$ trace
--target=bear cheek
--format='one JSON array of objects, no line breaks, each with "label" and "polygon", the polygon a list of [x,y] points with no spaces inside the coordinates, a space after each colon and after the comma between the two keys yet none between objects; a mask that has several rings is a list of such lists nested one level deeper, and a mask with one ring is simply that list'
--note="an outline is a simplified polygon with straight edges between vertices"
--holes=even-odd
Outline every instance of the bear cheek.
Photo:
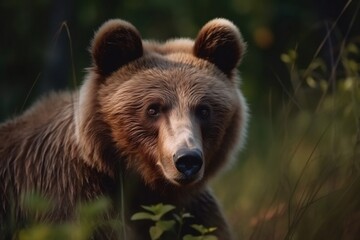
[{"label": "bear cheek", "polygon": [[149,152],[153,152],[154,146],[156,146],[157,132],[149,127],[145,126],[141,119],[141,114],[133,110],[138,108],[135,108],[130,105],[130,107],[122,106],[117,106],[116,110],[117,109],[121,109],[121,111],[114,111],[105,116],[105,120],[110,127],[112,133],[112,137],[119,151],[123,155],[139,155],[146,156]]},{"label": "bear cheek", "polygon": [[234,109],[236,110],[230,110],[225,114],[220,117],[221,121],[217,121],[217,123],[213,125],[212,131],[208,133],[209,140],[204,140],[206,143],[206,147],[209,153],[209,161],[207,165],[206,174],[205,172],[207,178],[215,174],[224,166],[228,163],[230,155],[229,154],[234,148],[234,144],[239,137],[239,120],[241,111]]},{"label": "bear cheek", "polygon": [[224,143],[226,134],[229,129],[231,122],[231,117],[233,114],[233,110],[229,109],[231,108],[221,107],[225,110],[216,109],[213,116],[212,121],[206,124],[201,127],[201,132],[203,141],[205,161],[206,163],[205,175],[208,175],[212,168],[220,164],[224,161],[225,156],[221,155],[221,149]]}]

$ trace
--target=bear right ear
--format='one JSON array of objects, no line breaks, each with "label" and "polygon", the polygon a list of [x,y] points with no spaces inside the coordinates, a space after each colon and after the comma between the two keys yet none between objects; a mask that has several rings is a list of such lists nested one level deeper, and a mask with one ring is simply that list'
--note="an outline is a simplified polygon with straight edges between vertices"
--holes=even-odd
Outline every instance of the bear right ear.
[{"label": "bear right ear", "polygon": [[232,71],[236,68],[242,58],[245,51],[246,46],[239,30],[233,23],[225,19],[219,18],[210,21],[201,29],[195,41],[193,52],[196,57],[206,60],[212,63],[216,66],[227,75],[231,75]]},{"label": "bear right ear", "polygon": [[104,76],[108,76],[122,66],[136,59],[140,58],[143,54],[143,49],[141,37],[137,29],[131,24],[125,21],[117,19],[118,20],[109,20],[102,25],[96,33],[91,45],[91,52],[94,64],[98,73]]}]

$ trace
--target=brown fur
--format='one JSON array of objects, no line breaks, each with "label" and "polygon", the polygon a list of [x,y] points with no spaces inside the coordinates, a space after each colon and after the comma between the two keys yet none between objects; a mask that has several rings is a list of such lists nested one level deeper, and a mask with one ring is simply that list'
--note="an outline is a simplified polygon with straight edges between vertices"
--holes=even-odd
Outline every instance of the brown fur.
[{"label": "brown fur", "polygon": [[[130,23],[120,20],[111,20],[105,23],[95,35],[91,49],[93,64],[79,92],[53,94],[41,100],[21,116],[0,125],[0,202],[0,222],[6,221],[11,205],[15,210],[16,219],[27,218],[27,211],[21,208],[20,197],[23,192],[37,191],[53,200],[56,204],[50,213],[39,216],[37,220],[54,222],[73,219],[76,203],[95,199],[103,195],[111,197],[115,202],[120,174],[124,177],[127,217],[139,210],[140,205],[153,204],[161,202],[173,204],[190,212],[195,216],[194,222],[210,227],[217,227],[216,235],[221,239],[231,239],[231,234],[216,201],[206,186],[207,180],[226,164],[243,142],[247,120],[247,109],[244,98],[238,88],[239,79],[236,69],[243,55],[245,48],[240,32],[232,23],[224,19],[215,19],[206,24],[199,33],[195,41],[188,39],[176,39],[163,43],[141,40],[140,34]],[[174,165],[173,156],[177,150],[184,147],[201,149],[204,164],[189,185],[177,181],[182,176]],[[128,221],[134,239],[147,239],[147,231]],[[147,110],[153,106],[158,107],[159,113],[156,117],[149,117]],[[204,108],[206,113],[204,119],[199,116]],[[110,216],[117,216],[115,211]]]}]

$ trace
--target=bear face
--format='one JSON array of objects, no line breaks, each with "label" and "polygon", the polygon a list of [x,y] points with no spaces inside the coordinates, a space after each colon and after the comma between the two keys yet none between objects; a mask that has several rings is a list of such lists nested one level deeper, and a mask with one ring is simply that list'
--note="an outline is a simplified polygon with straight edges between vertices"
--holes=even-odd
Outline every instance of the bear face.
[{"label": "bear face", "polygon": [[155,188],[158,184],[169,183],[173,186],[188,188],[201,185],[224,165],[243,141],[247,122],[247,106],[238,86],[239,79],[236,68],[240,62],[245,50],[245,45],[238,29],[226,19],[215,19],[206,24],[200,31],[195,41],[184,39],[170,40],[164,44],[143,40],[134,26],[122,20],[110,20],[103,25],[95,35],[91,49],[93,65],[80,92],[78,115],[76,120],[78,141],[86,155],[85,161],[105,171],[112,172],[111,162],[108,158],[109,152],[122,156],[127,169],[137,172],[143,179],[146,184]]}]

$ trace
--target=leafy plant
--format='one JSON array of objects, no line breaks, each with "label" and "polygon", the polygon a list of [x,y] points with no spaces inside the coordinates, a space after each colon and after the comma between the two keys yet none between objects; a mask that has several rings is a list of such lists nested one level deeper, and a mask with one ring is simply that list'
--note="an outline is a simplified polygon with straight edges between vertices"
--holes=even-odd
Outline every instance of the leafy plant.
[{"label": "leafy plant", "polygon": [[163,216],[167,213],[175,209],[175,207],[171,205],[163,205],[161,202],[160,204],[149,206],[143,206],[141,207],[149,212],[139,212],[134,214],[131,218],[131,220],[150,220],[154,222],[155,224],[154,226],[150,227],[149,231],[151,239],[153,240],[160,239],[161,235],[165,232],[170,230],[174,228],[175,222],[175,220],[163,220]]},{"label": "leafy plant", "polygon": [[108,226],[112,229],[119,229],[121,222],[116,219],[106,219],[104,217],[110,206],[110,201],[106,198],[100,198],[91,202],[82,203],[78,203],[75,219],[62,223],[40,223],[37,219],[38,214],[46,214],[52,211],[53,202],[36,193],[28,193],[22,195],[23,202],[23,206],[29,214],[25,227],[18,229],[18,240],[46,240],[50,239],[55,240],[59,239],[82,240],[89,239],[98,228],[104,226]]},{"label": "leafy plant", "polygon": [[[149,232],[151,240],[157,240],[161,238],[165,232],[173,233],[176,239],[181,239],[181,235],[181,231],[184,225],[186,218],[191,218],[192,216],[190,213],[182,212],[179,214],[173,213],[173,219],[169,220],[165,220],[165,214],[172,212],[176,208],[172,205],[165,205],[162,203],[156,205],[146,206],[142,206],[143,209],[148,210],[145,212],[139,212],[134,214],[130,219],[134,221],[141,220],[149,220],[155,223],[150,227]],[[213,227],[207,228],[202,225],[194,224],[190,226],[199,233],[199,236],[194,236],[189,234],[185,235],[182,239],[185,240],[217,240],[217,237],[211,234],[213,232],[217,229]]]},{"label": "leafy plant", "polygon": [[196,236],[190,235],[189,234],[184,236],[183,240],[217,240],[217,237],[211,234],[213,232],[216,230],[216,227],[207,228],[201,225],[194,224],[190,226],[201,234],[200,236]]}]

